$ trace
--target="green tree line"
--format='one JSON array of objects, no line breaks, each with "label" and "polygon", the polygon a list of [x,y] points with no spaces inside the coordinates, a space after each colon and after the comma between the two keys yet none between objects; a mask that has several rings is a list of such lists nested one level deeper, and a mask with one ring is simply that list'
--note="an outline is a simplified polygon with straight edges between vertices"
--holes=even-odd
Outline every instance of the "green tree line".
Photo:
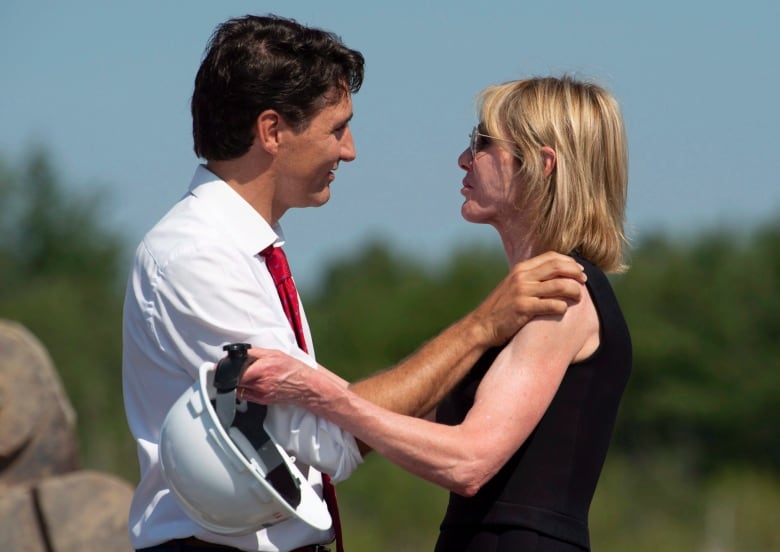
[{"label": "green tree line", "polygon": [[[613,445],[594,504],[592,519],[594,545],[601,550],[780,550],[780,535],[773,520],[780,504],[780,446],[775,429],[780,419],[780,220],[769,220],[745,230],[707,230],[685,239],[661,234],[642,238],[632,246],[629,272],[612,278],[631,330],[634,346],[634,370],[621,409]],[[83,467],[112,472],[133,482],[138,479],[135,452],[124,419],[121,389],[121,313],[129,245],[106,222],[107,197],[68,195],[45,150],[37,148],[15,166],[0,158],[0,317],[21,322],[43,342],[53,359],[77,413]],[[435,266],[382,242],[373,242],[327,267],[318,286],[301,291],[312,327],[319,361],[352,381],[392,365],[444,327],[473,308],[508,271],[497,239],[495,248],[478,246],[455,249],[447,261]],[[430,550],[447,494],[373,455],[340,490],[346,534],[356,550]]]}]

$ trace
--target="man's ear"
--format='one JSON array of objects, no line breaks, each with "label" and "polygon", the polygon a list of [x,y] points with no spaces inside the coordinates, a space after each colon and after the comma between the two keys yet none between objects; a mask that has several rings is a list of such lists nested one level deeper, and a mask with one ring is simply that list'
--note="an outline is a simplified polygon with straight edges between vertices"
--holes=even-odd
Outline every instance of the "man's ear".
[{"label": "man's ear", "polygon": [[549,177],[552,173],[555,168],[557,159],[557,155],[554,149],[547,146],[543,146],[540,151],[542,156],[543,168],[544,176]]},{"label": "man's ear", "polygon": [[280,127],[284,124],[280,115],[274,110],[264,110],[257,118],[254,130],[258,143],[264,150],[273,155],[278,151],[279,143],[279,135]]}]

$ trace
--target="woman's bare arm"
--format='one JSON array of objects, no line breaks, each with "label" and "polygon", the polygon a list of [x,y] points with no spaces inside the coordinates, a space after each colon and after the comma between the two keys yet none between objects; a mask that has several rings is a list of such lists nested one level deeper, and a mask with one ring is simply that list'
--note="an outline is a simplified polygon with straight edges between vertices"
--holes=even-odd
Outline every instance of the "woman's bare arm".
[{"label": "woman's bare arm", "polygon": [[533,430],[552,399],[569,364],[584,351],[594,347],[593,336],[598,336],[598,323],[590,298],[569,308],[565,315],[538,318],[526,325],[497,358],[481,382],[472,408],[461,425],[448,426],[390,412],[353,392],[331,376],[325,369],[315,370],[277,351],[253,350],[252,354],[258,358],[252,370],[253,377],[241,384],[247,386],[246,396],[259,402],[294,403],[336,423],[404,469],[455,492],[468,495],[473,494],[494,475]]}]

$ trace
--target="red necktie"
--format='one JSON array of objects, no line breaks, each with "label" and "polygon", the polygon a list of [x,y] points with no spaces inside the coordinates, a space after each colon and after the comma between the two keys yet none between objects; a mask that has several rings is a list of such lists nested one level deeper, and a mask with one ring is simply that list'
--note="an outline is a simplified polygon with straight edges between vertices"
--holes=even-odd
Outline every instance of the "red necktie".
[{"label": "red necktie", "polygon": [[[276,286],[284,311],[295,334],[298,345],[304,352],[308,352],[301,322],[298,296],[285,254],[281,247],[269,246],[259,254],[265,258],[268,269]],[[335,488],[328,474],[322,473],[323,491],[325,500],[332,518],[336,536],[337,552],[343,552],[343,541]]]}]

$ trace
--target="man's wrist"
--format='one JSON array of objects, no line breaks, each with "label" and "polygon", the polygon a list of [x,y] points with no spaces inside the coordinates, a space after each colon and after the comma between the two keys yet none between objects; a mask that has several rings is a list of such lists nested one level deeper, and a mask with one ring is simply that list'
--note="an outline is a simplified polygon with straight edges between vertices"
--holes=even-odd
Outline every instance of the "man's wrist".
[{"label": "man's wrist", "polygon": [[486,323],[485,319],[478,316],[474,312],[470,313],[459,322],[462,326],[460,332],[468,342],[472,343],[475,348],[485,350],[495,345],[496,336],[491,325]]}]

